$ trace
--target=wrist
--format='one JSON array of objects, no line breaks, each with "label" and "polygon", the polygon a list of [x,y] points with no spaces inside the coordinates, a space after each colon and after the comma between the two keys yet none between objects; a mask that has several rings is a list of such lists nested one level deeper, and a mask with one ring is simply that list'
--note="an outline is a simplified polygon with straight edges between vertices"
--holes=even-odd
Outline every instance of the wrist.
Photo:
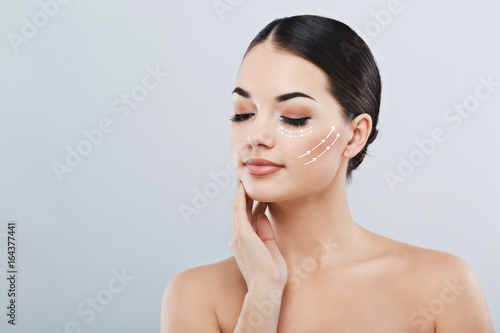
[{"label": "wrist", "polygon": [[248,288],[246,298],[251,298],[255,300],[270,301],[278,307],[281,303],[284,288],[280,286],[266,285],[254,285]]},{"label": "wrist", "polygon": [[269,292],[273,290],[281,290],[282,293],[287,283],[287,281],[281,281],[270,279],[265,279],[255,278],[250,281],[247,284],[248,291],[263,292]]}]

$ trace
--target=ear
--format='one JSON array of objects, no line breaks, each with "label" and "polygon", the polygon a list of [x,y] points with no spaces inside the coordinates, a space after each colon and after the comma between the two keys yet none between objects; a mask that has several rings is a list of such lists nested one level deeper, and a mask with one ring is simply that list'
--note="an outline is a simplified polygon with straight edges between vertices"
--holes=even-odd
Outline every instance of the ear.
[{"label": "ear", "polygon": [[351,136],[342,156],[348,159],[352,158],[358,154],[362,150],[366,143],[371,132],[372,128],[372,121],[371,116],[365,113],[359,115],[354,119],[350,123],[349,127],[350,129]]}]

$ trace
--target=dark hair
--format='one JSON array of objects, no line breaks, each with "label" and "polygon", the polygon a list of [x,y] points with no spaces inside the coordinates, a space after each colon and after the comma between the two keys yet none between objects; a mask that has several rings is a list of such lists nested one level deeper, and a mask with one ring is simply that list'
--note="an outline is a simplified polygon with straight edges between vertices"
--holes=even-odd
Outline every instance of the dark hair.
[{"label": "dark hair", "polygon": [[381,95],[381,80],[375,60],[368,46],[350,27],[343,23],[329,18],[311,15],[303,15],[276,19],[259,32],[247,49],[245,55],[256,45],[265,41],[270,41],[277,48],[297,55],[311,62],[321,69],[328,76],[329,85],[328,89],[341,106],[344,118],[349,122],[362,113],[366,113],[372,117],[372,130],[364,147],[357,155],[349,160],[346,175],[347,179],[350,180],[352,172],[360,165],[367,153],[368,146],[374,141],[378,133],[377,126]]}]

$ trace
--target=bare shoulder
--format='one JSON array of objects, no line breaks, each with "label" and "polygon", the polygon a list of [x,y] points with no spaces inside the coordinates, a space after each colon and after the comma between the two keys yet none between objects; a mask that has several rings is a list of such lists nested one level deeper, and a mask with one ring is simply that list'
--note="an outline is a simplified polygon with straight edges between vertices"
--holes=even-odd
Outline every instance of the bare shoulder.
[{"label": "bare shoulder", "polygon": [[394,277],[402,281],[407,281],[418,295],[418,306],[413,314],[414,323],[431,319],[435,322],[436,332],[494,332],[493,326],[487,303],[479,280],[472,267],[463,259],[455,255],[440,251],[410,245],[377,235],[377,239],[384,251],[386,260],[399,268]]},{"label": "bare shoulder", "polygon": [[174,276],[167,285],[163,296],[161,310],[161,327],[162,333],[169,332],[191,331],[220,332],[217,315],[215,310],[218,301],[222,295],[232,288],[238,286],[240,282],[241,273],[234,271],[238,268],[233,257],[211,264],[194,267],[183,271]]},{"label": "bare shoulder", "polygon": [[202,291],[209,287],[214,288],[222,279],[225,280],[230,277],[236,272],[237,266],[234,257],[230,257],[221,261],[213,263],[190,268],[183,271],[174,276],[167,286],[167,290],[171,287],[183,287],[188,286],[197,289],[197,291]]},{"label": "bare shoulder", "polygon": [[425,280],[429,282],[428,287],[430,287],[432,282],[441,282],[447,280],[458,280],[471,286],[475,286],[479,282],[475,273],[471,266],[463,259],[455,255],[446,252],[415,246],[380,236],[386,247],[386,255],[404,267],[404,272]]}]

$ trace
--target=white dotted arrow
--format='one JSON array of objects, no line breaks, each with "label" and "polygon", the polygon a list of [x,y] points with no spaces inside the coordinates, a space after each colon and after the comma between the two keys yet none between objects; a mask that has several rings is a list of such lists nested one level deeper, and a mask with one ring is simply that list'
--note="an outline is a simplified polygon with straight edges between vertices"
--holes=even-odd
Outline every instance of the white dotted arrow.
[{"label": "white dotted arrow", "polygon": [[[340,136],[340,133],[337,133],[335,140],[328,146],[326,147],[324,151],[315,158],[314,158],[310,161],[304,164],[307,165],[314,162],[326,152],[330,149],[330,148],[337,140]],[[331,134],[330,132],[329,136]]]}]

